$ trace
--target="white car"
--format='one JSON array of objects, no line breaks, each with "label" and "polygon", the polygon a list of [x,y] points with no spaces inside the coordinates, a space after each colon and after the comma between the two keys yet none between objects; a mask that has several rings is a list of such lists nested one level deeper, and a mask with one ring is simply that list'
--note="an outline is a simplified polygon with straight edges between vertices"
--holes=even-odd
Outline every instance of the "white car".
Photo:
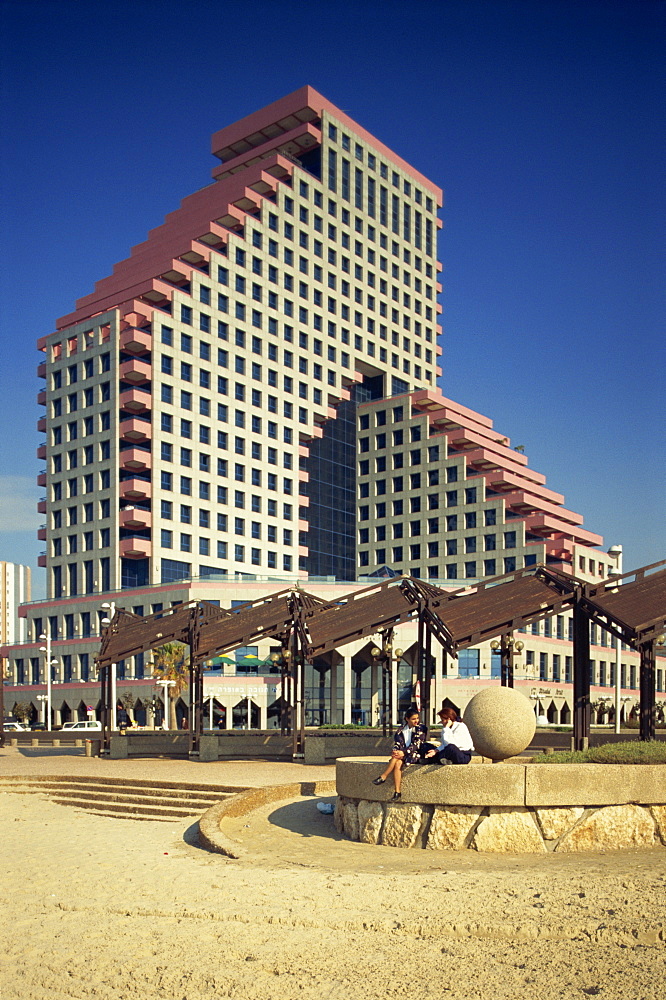
[{"label": "white car", "polygon": [[24,732],[28,731],[25,727],[18,723],[13,721],[3,722],[3,727],[5,732]]},{"label": "white car", "polygon": [[62,731],[80,731],[84,730],[89,731],[101,731],[102,725],[100,721],[94,720],[83,720],[81,721],[64,723],[62,727]]}]

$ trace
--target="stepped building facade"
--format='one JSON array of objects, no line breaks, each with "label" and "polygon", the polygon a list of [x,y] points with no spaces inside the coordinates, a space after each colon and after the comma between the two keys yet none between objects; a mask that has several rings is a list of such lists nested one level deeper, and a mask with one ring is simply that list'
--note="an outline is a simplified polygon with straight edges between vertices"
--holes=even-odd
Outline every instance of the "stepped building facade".
[{"label": "stepped building facade", "polygon": [[[49,633],[56,654],[55,681],[89,685],[104,602],[147,612],[203,593],[227,606],[256,586],[283,588],[298,579],[313,590],[356,586],[378,574],[405,573],[454,587],[542,562],[593,580],[621,571],[621,547],[603,551],[601,537],[590,532],[488,418],[446,398],[440,391],[437,236],[442,190],[308,86],[214,134],[214,181],[185,200],[40,342],[43,417],[39,420],[44,551],[39,560],[47,575],[47,601],[24,606],[29,641],[3,650],[15,692],[45,683],[39,636]],[[342,678],[327,713],[351,722],[353,684]],[[143,658],[121,668],[131,682],[145,682]]]}]

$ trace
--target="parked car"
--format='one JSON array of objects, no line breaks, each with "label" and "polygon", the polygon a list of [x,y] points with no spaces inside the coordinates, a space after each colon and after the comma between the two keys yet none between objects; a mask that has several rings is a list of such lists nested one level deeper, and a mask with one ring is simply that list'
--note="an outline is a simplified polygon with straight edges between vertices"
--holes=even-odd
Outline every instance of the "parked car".
[{"label": "parked car", "polygon": [[80,731],[84,730],[89,731],[102,731],[102,725],[100,721],[94,720],[80,720],[82,721],[64,723],[62,727],[62,731]]},{"label": "parked car", "polygon": [[47,731],[47,727],[46,723],[40,722],[32,723],[30,727],[31,731],[36,732],[43,731]]},{"label": "parked car", "polygon": [[17,722],[13,721],[3,721],[3,727],[5,732],[26,732],[27,728]]}]

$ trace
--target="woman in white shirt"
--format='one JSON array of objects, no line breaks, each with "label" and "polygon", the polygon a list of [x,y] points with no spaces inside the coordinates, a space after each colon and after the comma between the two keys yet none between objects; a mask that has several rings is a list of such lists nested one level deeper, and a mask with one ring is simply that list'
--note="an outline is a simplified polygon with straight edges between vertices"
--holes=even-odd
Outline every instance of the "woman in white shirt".
[{"label": "woman in white shirt", "polygon": [[425,751],[424,758],[443,765],[450,764],[466,764],[470,762],[474,747],[470,732],[466,725],[459,719],[455,710],[451,708],[443,708],[438,714],[443,726],[441,736],[441,742],[439,747]]}]

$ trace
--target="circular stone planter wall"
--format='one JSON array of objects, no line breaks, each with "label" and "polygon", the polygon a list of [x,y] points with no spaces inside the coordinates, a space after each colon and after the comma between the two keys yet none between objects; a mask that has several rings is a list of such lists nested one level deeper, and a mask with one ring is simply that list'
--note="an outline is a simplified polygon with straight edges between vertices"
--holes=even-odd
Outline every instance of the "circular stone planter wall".
[{"label": "circular stone planter wall", "polygon": [[520,763],[476,764],[458,766],[412,765],[403,774],[401,802],[392,802],[392,780],[378,787],[372,783],[385,766],[385,758],[339,758],[336,765],[336,789],[339,795],[334,819],[338,830],[353,840],[389,846],[510,853],[573,852],[666,845],[666,765],[609,765],[587,764],[535,765]]}]

